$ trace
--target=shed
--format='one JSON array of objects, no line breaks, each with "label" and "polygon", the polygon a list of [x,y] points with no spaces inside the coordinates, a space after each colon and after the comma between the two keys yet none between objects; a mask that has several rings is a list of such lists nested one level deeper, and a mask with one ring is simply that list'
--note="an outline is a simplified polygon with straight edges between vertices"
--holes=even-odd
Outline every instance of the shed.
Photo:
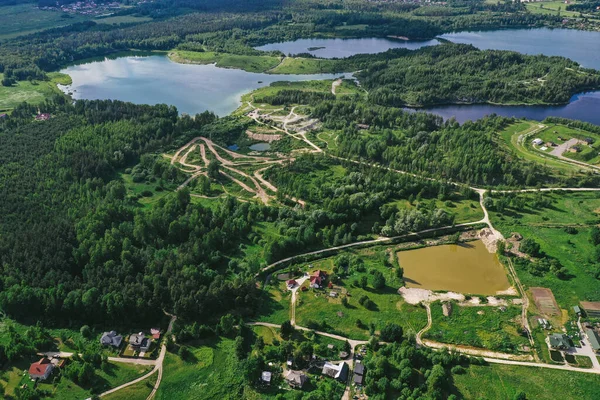
[{"label": "shed", "polygon": [[600,318],[600,302],[580,302],[581,307],[586,313],[589,317],[596,318]]},{"label": "shed", "polygon": [[365,370],[364,364],[360,363],[357,363],[354,368],[353,381],[356,385],[362,385],[364,384]]},{"label": "shed", "polygon": [[272,376],[272,373],[269,371],[263,371],[261,375],[261,378],[262,382],[269,384],[270,384]]},{"label": "shed", "polygon": [[591,347],[594,351],[595,352],[599,352],[600,350],[600,338],[597,333],[597,332],[591,329],[586,329],[585,332]]},{"label": "shed", "polygon": [[573,309],[575,313],[579,316],[582,315],[582,311],[580,307],[578,306],[574,306]]},{"label": "shed", "polygon": [[535,138],[532,142],[534,145],[538,145],[538,146],[544,143],[544,141],[543,140],[539,138]]}]

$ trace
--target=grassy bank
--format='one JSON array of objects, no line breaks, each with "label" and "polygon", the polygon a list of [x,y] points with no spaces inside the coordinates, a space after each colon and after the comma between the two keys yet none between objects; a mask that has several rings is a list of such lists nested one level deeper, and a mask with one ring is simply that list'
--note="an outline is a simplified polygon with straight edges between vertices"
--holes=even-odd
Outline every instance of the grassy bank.
[{"label": "grassy bank", "polygon": [[451,315],[447,317],[443,315],[441,303],[436,303],[431,306],[433,323],[431,328],[424,337],[445,343],[464,345],[511,353],[517,352],[521,345],[529,345],[528,339],[518,331],[521,309],[518,307],[508,307],[504,309],[489,306],[473,307],[461,307],[454,304]]},{"label": "grassy bank", "polygon": [[525,392],[527,399],[544,400],[567,399],[595,399],[600,381],[600,376],[591,374],[519,366],[497,365],[492,364],[488,366],[470,366],[463,375],[453,375],[454,384],[464,399],[474,399],[501,400],[512,399],[520,392]]},{"label": "grassy bank", "polygon": [[278,57],[270,56],[251,56],[230,54],[226,53],[210,52],[198,52],[177,50],[169,53],[170,59],[179,63],[202,64],[211,64],[215,63],[218,67],[225,68],[241,69],[248,72],[255,72],[257,73],[264,72],[273,68],[279,64],[280,60]]},{"label": "grassy bank", "polygon": [[246,55],[240,55],[207,51],[205,52],[174,50],[169,53],[170,59],[179,63],[202,64],[211,64],[215,63],[218,67],[240,69],[250,72],[254,72],[259,73],[264,72],[274,74],[309,74],[330,73],[339,72],[343,69],[338,62],[334,60],[306,58],[286,57],[282,59],[276,56]]},{"label": "grassy bank", "polygon": [[[595,276],[599,268],[593,261],[596,249],[590,241],[590,228],[600,221],[600,194],[595,192],[555,192],[551,193],[521,194],[514,198],[513,203],[500,212],[497,209],[491,212],[492,223],[508,238],[514,232],[518,232],[525,238],[533,239],[539,244],[543,253],[556,260],[567,269],[569,275],[562,280],[551,272],[538,276],[523,268],[516,269],[523,284],[528,287],[538,286],[550,288],[553,292],[560,307],[564,309],[568,309],[582,300],[600,300],[600,286]],[[541,201],[549,202],[547,206],[537,205]]]},{"label": "grassy bank", "polygon": [[[9,87],[4,86],[0,86],[0,111],[8,111],[24,101],[33,104],[37,104],[43,102],[48,95],[63,93],[55,86],[58,84],[66,85],[71,83],[71,79],[68,75],[57,73],[48,73],[50,80],[46,81],[21,81]],[[0,74],[0,80],[3,80],[3,74]]]}]

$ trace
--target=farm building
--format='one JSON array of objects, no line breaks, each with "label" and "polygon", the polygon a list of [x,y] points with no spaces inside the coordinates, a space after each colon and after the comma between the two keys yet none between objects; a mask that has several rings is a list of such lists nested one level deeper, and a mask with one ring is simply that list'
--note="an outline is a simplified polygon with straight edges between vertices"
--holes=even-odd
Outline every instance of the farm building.
[{"label": "farm building", "polygon": [[543,139],[537,138],[532,141],[533,144],[538,146],[544,143]]},{"label": "farm building", "polygon": [[109,332],[104,332],[100,340],[101,344],[107,346],[119,347],[121,344],[123,338],[120,334],[119,336],[116,331],[111,331]]},{"label": "farm building", "polygon": [[310,287],[318,289],[322,286],[323,282],[327,275],[324,271],[320,270],[316,270],[311,274],[310,279]]},{"label": "farm building", "polygon": [[307,377],[304,373],[300,371],[288,370],[284,376],[289,385],[295,388],[302,388],[302,386],[306,383],[307,379]]},{"label": "farm building", "polygon": [[577,316],[581,316],[582,315],[582,311],[580,307],[578,306],[574,306],[573,309]]},{"label": "farm building", "polygon": [[326,362],[322,370],[322,374],[333,378],[339,380],[343,382],[347,380],[348,374],[348,364],[344,362],[336,365],[329,362]]},{"label": "farm building", "polygon": [[569,339],[565,334],[554,333],[554,334],[549,335],[546,339],[546,341],[550,348],[554,349],[565,350],[571,347]]},{"label": "farm building", "polygon": [[286,281],[286,286],[287,284],[288,289],[290,289],[294,288],[298,284],[296,280],[291,279],[291,280]]},{"label": "farm building", "polygon": [[45,357],[30,365],[29,372],[29,377],[32,379],[41,380],[45,380],[49,377],[53,370],[54,366],[48,358]]},{"label": "farm building", "polygon": [[362,385],[364,384],[364,380],[365,372],[364,364],[360,363],[359,363],[354,366],[353,382],[357,385]]},{"label": "farm building", "polygon": [[129,338],[129,343],[133,349],[138,350],[143,352],[148,351],[152,342],[152,340],[148,338],[146,338],[144,334],[141,332],[138,334],[132,334]]},{"label": "farm building", "polygon": [[600,302],[581,302],[580,304],[582,309],[584,310],[587,315],[588,316],[592,318],[600,318]]},{"label": "farm building", "polygon": [[585,332],[591,347],[597,354],[600,350],[600,338],[597,333],[597,332],[591,329],[586,329]]}]

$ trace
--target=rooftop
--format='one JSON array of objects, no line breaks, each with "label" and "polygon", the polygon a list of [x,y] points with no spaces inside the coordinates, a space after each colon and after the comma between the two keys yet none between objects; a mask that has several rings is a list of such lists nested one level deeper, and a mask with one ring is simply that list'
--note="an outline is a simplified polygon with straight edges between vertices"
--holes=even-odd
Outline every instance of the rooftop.
[{"label": "rooftop", "polygon": [[590,345],[594,351],[596,351],[600,350],[600,339],[598,335],[594,330],[590,329],[586,329],[585,332],[588,338]]}]

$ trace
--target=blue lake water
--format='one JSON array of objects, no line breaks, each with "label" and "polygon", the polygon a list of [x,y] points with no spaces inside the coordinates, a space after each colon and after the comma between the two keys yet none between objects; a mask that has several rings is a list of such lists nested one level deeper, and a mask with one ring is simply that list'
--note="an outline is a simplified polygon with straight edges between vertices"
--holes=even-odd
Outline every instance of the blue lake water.
[{"label": "blue lake water", "polygon": [[533,55],[542,54],[550,56],[562,56],[573,60],[587,68],[600,69],[600,32],[584,31],[565,29],[536,28],[534,29],[518,29],[472,32],[464,32],[445,34],[439,37],[455,43],[462,43],[471,44],[480,49],[490,49],[515,51],[520,53]]},{"label": "blue lake water", "polygon": [[600,91],[596,91],[573,96],[569,104],[562,106],[503,106],[483,104],[467,105],[453,105],[430,107],[420,110],[439,115],[446,119],[453,117],[460,123],[470,120],[476,120],[488,115],[493,114],[508,117],[524,118],[541,121],[548,117],[552,116],[578,120],[600,125]]},{"label": "blue lake water", "polygon": [[430,46],[439,44],[439,40],[415,41],[411,40],[407,41],[403,40],[383,38],[372,38],[344,39],[335,38],[331,39],[300,39],[292,41],[268,44],[256,48],[259,50],[266,51],[280,51],[287,55],[291,54],[308,53],[320,58],[344,58],[359,54],[373,54],[383,52],[395,48],[405,48],[413,50],[426,46]]},{"label": "blue lake water", "polygon": [[332,79],[344,74],[284,75],[278,75],[246,72],[242,70],[219,68],[213,65],[179,64],[171,61],[163,55],[129,56],[70,66],[60,72],[71,75],[72,85],[60,87],[66,92],[72,92],[73,99],[111,99],[132,102],[138,104],[166,104],[176,106],[180,113],[194,114],[209,110],[220,116],[228,115],[240,106],[241,96],[246,93],[277,81],[298,81]]},{"label": "blue lake water", "polygon": [[[70,75],[74,83],[62,90],[72,92],[75,99],[113,99],[148,104],[164,103],[176,106],[180,112],[192,114],[210,110],[221,116],[229,114],[239,106],[243,94],[276,81],[293,81],[333,79],[341,74],[291,75],[275,75],[220,68],[213,65],[176,64],[161,54],[141,57],[129,56],[71,66],[61,71]],[[441,38],[459,43],[469,43],[481,49],[512,50],[527,54],[559,55],[573,59],[585,67],[600,69],[600,32],[593,32],[559,29],[536,28],[521,30],[516,29],[479,32],[464,32],[441,35]],[[446,118],[454,117],[460,122],[478,119],[491,113],[540,120],[550,116],[578,119],[600,125],[600,91],[576,95],[567,106],[499,106],[482,104],[478,105],[454,105],[430,107],[421,110],[438,114]],[[415,49],[425,46],[439,44],[437,40],[419,42],[394,40],[383,38],[364,38],[360,39],[306,39],[260,46],[264,50],[282,50],[285,54],[307,52],[309,48],[320,48],[310,52],[324,58],[345,57],[361,53],[376,53],[399,47]]]}]

